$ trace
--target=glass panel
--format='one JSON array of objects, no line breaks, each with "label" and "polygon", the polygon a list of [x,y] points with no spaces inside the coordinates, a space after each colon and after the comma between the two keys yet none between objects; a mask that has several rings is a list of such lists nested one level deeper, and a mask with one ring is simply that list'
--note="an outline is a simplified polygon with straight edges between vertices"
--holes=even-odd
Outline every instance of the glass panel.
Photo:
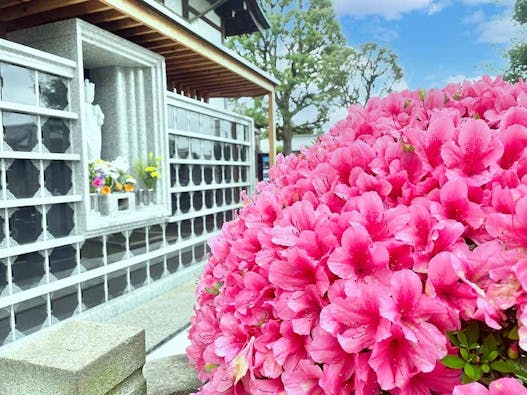
[{"label": "glass panel", "polygon": [[187,247],[181,251],[181,262],[183,266],[189,266],[193,261],[193,247],[191,246],[189,247]]},{"label": "glass panel", "polygon": [[177,136],[177,147],[178,157],[182,159],[187,159],[189,155],[189,138],[185,137]]},{"label": "glass panel", "polygon": [[186,165],[182,164],[184,165],[178,165],[178,175],[179,185],[182,186],[188,186],[188,185],[190,181],[190,165]]},{"label": "glass panel", "polygon": [[218,229],[221,229],[223,225],[224,221],[224,213],[222,212],[220,212],[216,214],[216,225]]},{"label": "glass panel", "polygon": [[223,148],[224,160],[228,161],[231,160],[231,144],[225,143],[223,146]]},{"label": "glass panel", "polygon": [[177,222],[173,222],[171,223],[167,223],[166,226],[166,239],[168,244],[174,244],[178,239],[178,224]]},{"label": "glass panel", "polygon": [[204,166],[204,176],[205,184],[209,185],[212,183],[213,179],[213,174],[212,167],[210,166]]},{"label": "glass panel", "polygon": [[4,216],[3,214],[4,210],[0,210],[0,243],[2,243],[4,241],[5,237],[5,232],[4,227],[5,221]]},{"label": "glass panel", "polygon": [[53,109],[66,110],[68,106],[68,89],[67,80],[60,77],[40,72],[39,73],[40,106]]},{"label": "glass panel", "polygon": [[47,167],[44,172],[44,178],[45,186],[50,193],[55,196],[62,195],[67,195],[72,187],[72,171],[70,166],[67,162],[61,161],[51,161]]},{"label": "glass panel", "polygon": [[0,77],[2,78],[1,93],[1,100],[20,104],[35,105],[37,104],[35,88],[35,71],[26,68],[5,63],[0,63]]},{"label": "glass panel", "polygon": [[164,268],[164,257],[157,257],[159,258],[151,259],[150,262],[150,276],[153,280],[157,280],[161,278],[163,276]]},{"label": "glass panel", "polygon": [[240,167],[238,166],[233,166],[233,182],[239,182],[240,176]]},{"label": "glass panel", "polygon": [[228,222],[232,220],[233,218],[233,212],[234,211],[230,210],[226,212],[225,218],[226,222]]},{"label": "glass panel", "polygon": [[185,220],[183,221],[182,221],[180,226],[181,234],[182,239],[188,239],[192,234],[192,227],[191,220]]},{"label": "glass panel", "polygon": [[34,252],[32,253],[24,254],[17,257],[12,264],[13,285],[22,290],[33,288],[45,282],[45,260],[42,254],[38,252]]},{"label": "glass panel", "polygon": [[215,192],[216,202],[216,206],[222,206],[223,204],[223,190],[221,189],[217,189]]},{"label": "glass panel", "polygon": [[170,185],[171,187],[175,187],[177,184],[177,166],[173,164],[171,164],[170,167]]},{"label": "glass panel", "polygon": [[176,108],[173,106],[167,106],[167,124],[168,128],[173,129],[175,128]]},{"label": "glass panel", "polygon": [[222,143],[220,142],[214,142],[214,159],[217,160],[221,160],[222,158]]},{"label": "glass panel", "polygon": [[215,181],[218,185],[219,184],[223,181],[223,173],[222,166],[215,166],[214,169],[214,175]]},{"label": "glass panel", "polygon": [[47,318],[47,303],[45,297],[38,297],[22,302],[15,306],[15,325],[16,329],[27,335],[35,332],[42,328],[46,324]]},{"label": "glass panel", "polygon": [[130,281],[131,285],[135,288],[138,288],[144,285],[145,285],[147,277],[147,272],[146,261],[141,263],[134,266],[130,267]]},{"label": "glass panel", "polygon": [[207,160],[211,160],[213,156],[214,144],[212,141],[203,140],[202,142],[203,158]]},{"label": "glass panel", "polygon": [[200,185],[202,181],[202,178],[201,165],[193,165],[192,168],[192,180],[194,185]]},{"label": "glass panel", "polygon": [[232,194],[232,190],[231,188],[227,188],[226,190],[225,188],[225,203],[228,205],[232,204],[232,200],[233,198]]},{"label": "glass panel", "polygon": [[83,267],[88,270],[98,267],[103,266],[103,242],[101,237],[86,239],[81,248],[80,255],[80,262]]},{"label": "glass panel", "polygon": [[182,131],[188,131],[188,111],[184,109],[180,108],[176,108],[176,128]]},{"label": "glass panel", "polygon": [[123,295],[126,291],[127,285],[127,271],[128,270],[124,269],[119,271],[110,273],[107,275],[108,289],[108,299],[112,299],[119,296]]},{"label": "glass panel", "polygon": [[70,317],[75,314],[78,307],[78,289],[76,285],[63,289],[61,289],[52,293],[51,294],[51,311],[53,316],[59,320],[63,320]]},{"label": "glass panel", "polygon": [[239,159],[239,151],[240,147],[237,145],[232,145],[232,160],[234,161],[238,161]]},{"label": "glass panel", "polygon": [[201,115],[201,130],[203,134],[212,135],[214,134],[214,119],[209,116],[202,114]]},{"label": "glass panel", "polygon": [[192,140],[191,138],[191,155],[193,159],[201,159],[201,141],[202,140],[193,138]]},{"label": "glass panel", "polygon": [[184,213],[188,213],[190,210],[191,204],[191,200],[189,192],[185,192],[180,194],[179,201],[179,207],[181,212]]},{"label": "glass panel", "polygon": [[221,136],[225,138],[231,138],[231,122],[225,120],[221,120]]},{"label": "glass panel", "polygon": [[49,152],[60,153],[65,153],[70,146],[70,130],[68,121],[58,118],[42,118],[42,140],[45,147],[47,148]]},{"label": "glass panel", "polygon": [[148,232],[149,251],[153,251],[158,249],[161,248],[163,241],[163,230],[161,226],[159,225],[154,225],[149,227]]},{"label": "glass panel", "polygon": [[236,139],[239,141],[244,141],[244,125],[240,124],[236,124]]},{"label": "glass panel", "polygon": [[199,262],[204,259],[205,255],[205,248],[203,243],[199,243],[201,244],[195,246],[194,249],[194,253],[195,261],[198,262]]},{"label": "glass panel", "polygon": [[248,147],[246,146],[241,146],[241,154],[240,152],[241,161],[245,162],[247,161],[247,157]]},{"label": "glass panel", "polygon": [[248,126],[244,126],[244,141],[248,141],[250,140],[249,137],[248,131],[248,129],[249,131]]},{"label": "glass panel", "polygon": [[170,253],[166,257],[167,269],[169,273],[173,273],[177,271],[179,264],[179,251],[178,251]]},{"label": "glass panel", "polygon": [[61,204],[55,204],[51,206],[47,213],[47,228],[48,232],[56,238],[69,236],[74,228],[74,211],[70,204],[63,203]]},{"label": "glass panel", "polygon": [[205,204],[207,208],[212,208],[214,204],[214,191],[210,190],[206,190],[208,191],[205,191]]},{"label": "glass panel", "polygon": [[229,122],[230,124],[231,129],[231,133],[230,138],[234,140],[236,139],[236,124],[233,122]]},{"label": "glass panel", "polygon": [[221,136],[221,123],[219,119],[215,118],[214,119],[214,136],[219,137]]},{"label": "glass panel", "polygon": [[242,182],[246,182],[247,180],[247,168],[245,167],[241,167],[241,176]]},{"label": "glass panel", "polygon": [[235,203],[239,203],[240,201],[241,192],[240,194],[240,188],[234,188],[234,201]]},{"label": "glass panel", "polygon": [[60,279],[68,277],[73,274],[77,266],[76,257],[76,250],[72,245],[63,246],[54,248],[53,250],[49,250],[49,264],[50,274],[54,276],[56,279]]},{"label": "glass panel", "polygon": [[[8,287],[7,289],[8,281],[8,264],[6,260],[0,260],[0,295],[7,294],[8,292]],[[0,345],[1,343],[1,338],[0,340]],[[1,310],[0,313],[1,315]]]},{"label": "glass panel", "polygon": [[193,206],[194,210],[199,210],[202,208],[203,204],[203,195],[201,191],[197,191],[193,193]]},{"label": "glass panel", "polygon": [[37,120],[36,116],[22,114],[9,112],[3,112],[2,119],[4,134],[4,141],[10,146],[12,150],[29,152],[34,149],[38,142],[37,132],[38,134]]},{"label": "glass panel", "polygon": [[105,302],[104,280],[103,276],[97,278],[89,280],[81,284],[82,299],[82,303],[87,308],[91,308],[96,306]]},{"label": "glass panel", "polygon": [[203,234],[204,228],[204,221],[202,217],[196,217],[198,218],[194,218],[194,232],[196,236],[199,236]]},{"label": "glass panel", "polygon": [[10,318],[10,309],[0,309],[0,345],[6,343],[11,339],[8,339],[9,335],[11,331]]},{"label": "glass panel", "polygon": [[225,181],[226,183],[230,183],[232,179],[231,174],[232,166],[225,166]]},{"label": "glass panel", "polygon": [[208,232],[210,232],[214,231],[215,227],[214,219],[214,215],[207,215],[205,220],[207,233]]},{"label": "glass panel", "polygon": [[177,195],[175,194],[171,194],[171,211],[172,215],[175,215],[177,211],[178,207],[177,200]]},{"label": "glass panel", "polygon": [[9,167],[7,168],[6,173],[7,189],[13,194],[15,198],[28,198],[33,197],[40,188],[39,179],[40,170],[37,163],[27,159],[15,159]]},{"label": "glass panel", "polygon": [[130,252],[134,255],[138,255],[142,254],[146,252],[146,232],[145,228],[139,228],[134,230],[133,230],[129,236],[129,246]]},{"label": "glass panel", "polygon": [[200,124],[199,113],[193,112],[194,111],[189,111],[189,131],[192,132],[197,133],[201,133],[200,126]]},{"label": "glass panel", "polygon": [[116,233],[107,236],[106,245],[107,256],[107,260],[108,264],[114,263],[119,261],[125,258],[126,252],[126,236],[122,233]]},{"label": "glass panel", "polygon": [[11,214],[9,220],[10,235],[18,244],[24,244],[37,241],[42,232],[42,216],[36,207],[19,207],[21,208],[14,209]]},{"label": "glass panel", "polygon": [[175,158],[176,156],[176,136],[174,135],[169,135],[169,158]]}]

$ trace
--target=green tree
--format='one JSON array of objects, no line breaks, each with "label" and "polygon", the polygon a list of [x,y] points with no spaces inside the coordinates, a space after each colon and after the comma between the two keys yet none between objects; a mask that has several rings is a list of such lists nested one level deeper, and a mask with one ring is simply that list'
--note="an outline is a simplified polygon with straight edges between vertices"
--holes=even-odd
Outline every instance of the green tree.
[{"label": "green tree", "polygon": [[[356,49],[347,46],[345,38],[336,19],[331,0],[264,0],[262,5],[272,27],[260,34],[246,35],[232,38],[227,44],[251,62],[275,76],[281,82],[276,90],[277,124],[277,138],[283,141],[283,152],[290,153],[293,134],[318,133],[322,131],[322,126],[327,123],[329,110],[338,106],[347,106],[353,103],[364,103],[373,94],[384,94],[390,91],[394,83],[402,78],[401,68],[397,64],[397,56],[391,51],[372,43],[365,44]],[[267,120],[267,98],[235,104],[235,109],[255,118],[255,123],[263,128]],[[306,110],[312,115],[306,118]]]},{"label": "green tree", "polygon": [[[261,33],[236,37],[229,41],[228,45],[238,51],[244,57],[264,70],[274,75],[281,82],[276,91],[277,123],[277,138],[283,140],[283,151],[288,154],[291,150],[291,140],[294,133],[299,130],[320,130],[323,124],[327,122],[329,108],[337,104],[343,95],[343,88],[347,85],[348,73],[341,67],[351,54],[334,13],[331,0],[266,0],[262,4],[270,23],[271,27]],[[296,123],[298,114],[310,106],[316,113],[315,119]],[[262,105],[261,101],[255,104]]]},{"label": "green tree", "polygon": [[398,57],[392,50],[382,47],[375,43],[370,42],[362,45],[357,49],[353,51],[349,58],[346,66],[350,71],[350,85],[345,97],[345,104],[349,105],[356,103],[365,104],[372,95],[383,96],[391,92],[394,84],[400,81],[403,77],[403,72],[397,61]]},{"label": "green tree", "polygon": [[[512,82],[515,82],[522,78],[527,81],[527,42],[516,44],[508,53],[509,59],[509,67],[504,76],[505,79]],[[522,25],[527,25],[527,0],[516,0],[513,17],[515,21]]]}]

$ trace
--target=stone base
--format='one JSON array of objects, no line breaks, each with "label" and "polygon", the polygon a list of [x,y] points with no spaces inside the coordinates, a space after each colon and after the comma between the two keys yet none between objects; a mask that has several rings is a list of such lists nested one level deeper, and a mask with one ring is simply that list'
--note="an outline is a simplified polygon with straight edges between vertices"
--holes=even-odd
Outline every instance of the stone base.
[{"label": "stone base", "polygon": [[148,394],[157,395],[186,395],[196,392],[202,385],[197,376],[197,371],[190,366],[186,355],[182,354],[153,360],[148,362],[143,369],[143,373],[147,381]]},{"label": "stone base", "polygon": [[135,211],[135,193],[118,193],[112,193],[105,195],[100,196],[100,211],[101,215],[106,216],[112,216],[117,214],[128,213]]}]

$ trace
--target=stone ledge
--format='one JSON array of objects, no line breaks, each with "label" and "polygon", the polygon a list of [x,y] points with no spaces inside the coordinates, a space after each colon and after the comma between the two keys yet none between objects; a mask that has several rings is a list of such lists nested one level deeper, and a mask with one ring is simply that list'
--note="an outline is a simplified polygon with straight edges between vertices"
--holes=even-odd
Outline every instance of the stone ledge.
[{"label": "stone ledge", "polygon": [[[18,347],[13,347],[0,355],[0,395],[30,395],[103,394],[121,386],[124,390],[115,394],[144,394],[144,381],[133,374],[141,369],[145,361],[144,331],[136,328],[90,322],[72,321],[34,338]],[[143,391],[137,392],[137,386],[143,387]]]},{"label": "stone ledge", "polygon": [[197,391],[202,385],[198,378],[196,370],[190,366],[185,354],[156,359],[147,362],[143,370],[143,373],[147,381],[148,395],[187,395]]}]

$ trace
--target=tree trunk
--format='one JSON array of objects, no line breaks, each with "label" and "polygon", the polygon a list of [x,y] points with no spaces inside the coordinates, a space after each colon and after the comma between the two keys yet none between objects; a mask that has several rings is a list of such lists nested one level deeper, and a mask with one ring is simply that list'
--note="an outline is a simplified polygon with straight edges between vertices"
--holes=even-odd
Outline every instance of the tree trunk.
[{"label": "tree trunk", "polygon": [[291,152],[292,146],[293,129],[291,120],[285,120],[284,118],[284,122],[282,131],[282,135],[283,147],[282,152],[285,156]]}]

